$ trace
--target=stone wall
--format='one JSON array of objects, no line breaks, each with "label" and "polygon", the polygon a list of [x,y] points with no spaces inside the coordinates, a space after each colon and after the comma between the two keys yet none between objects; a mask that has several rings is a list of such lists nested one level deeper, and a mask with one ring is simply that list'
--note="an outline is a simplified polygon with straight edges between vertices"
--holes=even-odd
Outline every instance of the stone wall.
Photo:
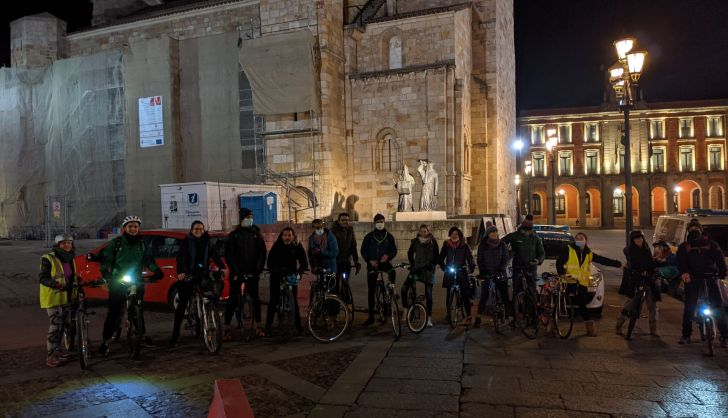
[{"label": "stone wall", "polygon": [[12,67],[33,68],[44,67],[50,65],[63,54],[63,37],[66,33],[67,26],[65,22],[48,13],[43,13],[18,19],[10,23],[11,38],[10,43],[11,63]]}]

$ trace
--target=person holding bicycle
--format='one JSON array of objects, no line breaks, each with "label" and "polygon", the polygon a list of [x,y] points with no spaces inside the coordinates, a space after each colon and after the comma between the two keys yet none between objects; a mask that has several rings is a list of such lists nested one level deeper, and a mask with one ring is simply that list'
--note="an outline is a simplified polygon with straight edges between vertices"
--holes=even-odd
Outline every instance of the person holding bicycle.
[{"label": "person holding bicycle", "polygon": [[337,257],[339,253],[338,243],[332,232],[324,227],[322,219],[313,219],[312,224],[314,231],[309,237],[308,242],[308,254],[310,263],[312,270],[319,268],[323,269],[329,272],[337,272]]},{"label": "person holding bicycle", "polygon": [[258,325],[256,333],[260,336],[265,336],[265,331],[260,327],[261,321],[261,311],[259,299],[259,280],[265,266],[267,250],[259,228],[253,224],[254,220],[252,211],[247,208],[241,208],[239,212],[239,225],[227,237],[225,248],[225,255],[229,270],[229,296],[225,308],[225,321],[224,341],[231,341],[232,337],[230,325],[241,295],[241,286],[244,276],[249,276],[246,283],[246,288],[253,301],[253,316]]},{"label": "person holding bicycle", "polygon": [[[405,309],[409,306],[407,296],[410,287],[415,286],[417,281],[422,281],[425,285],[425,292],[427,316],[427,327],[433,327],[431,318],[432,314],[432,292],[435,279],[435,269],[439,262],[439,247],[437,242],[428,229],[427,225],[423,224],[419,228],[418,236],[411,240],[410,246],[408,250],[408,259],[410,266],[411,273],[403,284],[401,291],[402,304]],[[417,301],[410,301],[413,303]]]},{"label": "person holding bicycle", "polygon": [[180,327],[185,315],[185,311],[196,285],[209,278],[209,261],[213,260],[218,269],[220,277],[224,277],[225,266],[221,258],[214,250],[208,233],[205,229],[204,223],[196,219],[192,224],[187,237],[181,241],[177,259],[177,265],[178,281],[177,286],[179,298],[175,311],[174,318],[173,332],[169,345],[175,345],[179,338]]},{"label": "person holding bicycle", "polygon": [[348,213],[343,212],[338,215],[338,219],[334,223],[331,230],[337,242],[339,251],[336,260],[336,271],[340,279],[343,277],[350,278],[351,268],[352,260],[355,268],[355,274],[359,274],[361,267],[359,260],[359,255],[357,251],[357,243],[355,234],[350,222],[350,217]]},{"label": "person holding bicycle", "polygon": [[[471,319],[470,284],[468,273],[472,274],[475,268],[475,264],[471,249],[465,240],[462,232],[458,227],[454,226],[449,230],[449,240],[444,242],[440,251],[439,260],[440,267],[445,273],[443,279],[443,287],[448,290],[446,301],[446,306],[450,306],[452,296],[450,290],[453,284],[457,281],[460,287],[461,293],[461,299],[464,300],[466,313],[465,325],[469,324]],[[447,317],[448,323],[451,318]]]},{"label": "person holding bicycle", "polygon": [[[304,248],[297,240],[295,232],[292,227],[285,227],[281,232],[277,240],[273,245],[270,252],[267,263],[268,269],[270,273],[270,298],[267,310],[266,321],[266,335],[270,336],[272,331],[273,319],[278,308],[281,296],[280,291],[281,280],[286,280],[289,275],[294,274],[302,275],[307,270],[309,266]],[[298,286],[294,284],[291,288],[294,304],[294,321],[296,329],[299,335],[303,334],[303,330],[297,297]]]},{"label": "person holding bicycle", "polygon": [[622,264],[620,261],[601,256],[591,251],[588,245],[588,236],[584,233],[580,232],[575,235],[575,241],[564,247],[556,262],[556,266],[558,274],[567,280],[567,292],[574,294],[573,302],[576,303],[580,314],[585,322],[586,332],[587,336],[597,336],[594,327],[594,322],[591,318],[589,310],[586,306],[589,300],[588,289],[591,273],[590,267],[592,262],[606,266],[621,268]]},{"label": "person holding bicycle", "polygon": [[368,326],[374,323],[375,292],[377,284],[377,273],[379,270],[388,272],[389,281],[393,284],[396,280],[396,273],[391,263],[397,253],[396,241],[392,235],[385,228],[385,217],[381,214],[377,214],[374,218],[375,228],[364,237],[360,251],[362,257],[366,263],[367,267],[368,307],[369,314],[368,318],[363,325]]},{"label": "person holding bicycle", "polygon": [[[123,232],[122,236],[116,237],[101,250],[101,270],[108,282],[109,306],[103,329],[102,342],[98,350],[99,355],[106,356],[109,352],[108,342],[117,330],[123,307],[127,297],[127,287],[122,281],[123,277],[127,275],[138,281],[136,292],[140,301],[144,301],[144,282],[142,278],[142,272],[145,267],[153,273],[149,281],[159,281],[164,275],[155,262],[140,233],[141,219],[134,215],[125,217],[122,223]],[[144,335],[144,325],[143,310],[140,310],[141,333]],[[144,346],[153,346],[151,339],[145,335],[143,342]]]},{"label": "person holding bicycle", "polygon": [[525,276],[527,285],[532,294],[536,296],[536,284],[537,268],[545,260],[545,252],[541,238],[537,236],[533,230],[533,222],[527,217],[519,226],[518,230],[507,235],[503,239],[504,243],[509,246],[511,257],[512,255],[513,279],[513,296],[522,291],[522,282],[520,278]]},{"label": "person holding bicycle", "polygon": [[49,321],[49,326],[46,343],[47,349],[46,366],[51,367],[57,367],[69,358],[69,354],[62,349],[60,344],[62,327],[66,325],[71,310],[70,301],[74,300],[73,292],[75,283],[78,279],[75,273],[73,236],[65,234],[55,236],[55,244],[51,252],[41,256],[39,279],[40,279],[40,307],[46,310]]},{"label": "person holding bicycle", "polygon": [[[510,257],[506,245],[500,240],[498,230],[495,226],[491,226],[486,229],[485,234],[478,247],[477,256],[477,263],[481,279],[485,280],[490,277],[501,275],[505,278],[507,277],[507,268]],[[478,315],[475,321],[474,328],[480,326],[489,294],[486,290],[488,287],[484,285],[481,294],[478,309]],[[496,282],[496,289],[500,294],[501,300],[505,301],[508,300],[508,284],[506,279],[501,282]]]},{"label": "person holding bicycle", "polygon": [[726,264],[720,245],[705,236],[700,223],[691,223],[686,241],[678,246],[677,257],[677,264],[682,280],[685,284],[685,291],[682,334],[679,344],[690,344],[693,317],[695,313],[699,296],[703,288],[707,286],[708,294],[703,296],[709,301],[716,313],[715,321],[720,333],[720,347],[725,348],[728,329],[717,280],[726,277]]},{"label": "person holding bicycle", "polygon": [[625,278],[618,292],[630,298],[624,305],[617,319],[616,327],[615,331],[617,335],[623,335],[622,331],[622,327],[626,321],[629,313],[635,310],[641,296],[635,297],[636,288],[639,286],[641,280],[648,280],[649,282],[646,288],[646,302],[648,309],[649,316],[650,334],[656,337],[657,303],[659,295],[659,288],[652,279],[655,264],[648,244],[643,233],[639,230],[635,230],[630,233],[630,243],[628,247],[624,248],[623,252],[627,260],[624,276]]}]

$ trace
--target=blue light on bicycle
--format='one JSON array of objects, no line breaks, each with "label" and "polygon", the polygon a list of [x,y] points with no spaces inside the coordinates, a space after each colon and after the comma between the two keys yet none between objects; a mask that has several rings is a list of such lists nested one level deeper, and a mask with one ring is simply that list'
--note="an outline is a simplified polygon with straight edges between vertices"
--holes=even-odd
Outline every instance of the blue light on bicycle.
[{"label": "blue light on bicycle", "polygon": [[131,280],[131,276],[127,275],[124,275],[122,279],[123,282],[127,283],[131,283],[132,279]]},{"label": "blue light on bicycle", "polygon": [[344,279],[348,278],[347,277],[347,273],[342,273],[343,280]]},{"label": "blue light on bicycle", "polygon": [[450,273],[455,273],[456,271],[457,270],[453,267],[450,267],[449,270]]},{"label": "blue light on bicycle", "polygon": [[703,310],[703,314],[707,316],[710,315],[711,315],[711,310],[708,308],[704,308]]}]

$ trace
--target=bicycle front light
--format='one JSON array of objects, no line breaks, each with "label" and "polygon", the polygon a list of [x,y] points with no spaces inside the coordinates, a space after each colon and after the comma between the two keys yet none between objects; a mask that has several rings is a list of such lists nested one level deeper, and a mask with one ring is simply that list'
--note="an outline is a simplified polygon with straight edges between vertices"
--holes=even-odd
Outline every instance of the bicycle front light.
[{"label": "bicycle front light", "polygon": [[707,308],[704,308],[702,312],[703,312],[703,315],[707,316],[712,314],[710,309],[706,307]]},{"label": "bicycle front light", "polygon": [[451,267],[453,266],[449,267],[449,272],[454,274],[455,272],[456,274],[456,270],[455,267]]},{"label": "bicycle front light", "polygon": [[124,275],[122,279],[123,282],[127,283],[131,283],[132,281],[132,279],[130,275]]}]

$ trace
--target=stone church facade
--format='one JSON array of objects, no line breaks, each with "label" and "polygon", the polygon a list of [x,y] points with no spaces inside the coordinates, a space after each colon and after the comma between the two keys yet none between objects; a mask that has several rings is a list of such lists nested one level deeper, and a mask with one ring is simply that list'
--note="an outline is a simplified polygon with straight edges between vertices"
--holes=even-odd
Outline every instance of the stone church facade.
[{"label": "stone church facade", "polygon": [[[285,208],[281,216],[299,222],[348,210],[366,222],[376,213],[393,215],[397,207],[396,178],[405,163],[416,178],[414,202],[417,211],[421,182],[416,170],[419,160],[430,160],[439,174],[438,209],[454,215],[515,212],[514,157],[509,145],[515,134],[515,69],[513,35],[513,6],[511,0],[475,0],[456,3],[448,0],[209,0],[166,3],[160,0],[94,0],[93,28],[66,34],[65,23],[48,14],[25,17],[11,23],[11,48],[13,67],[42,68],[57,60],[116,50],[121,52],[125,67],[161,62],[161,75],[151,82],[161,82],[165,108],[165,150],[139,149],[137,110],[133,106],[144,91],[130,73],[125,73],[125,211],[138,213],[150,220],[147,226],[160,226],[159,184],[207,180],[240,183],[266,183],[280,185]],[[313,111],[259,116],[250,110],[249,85],[232,57],[219,60],[220,75],[196,73],[189,63],[219,58],[208,39],[221,35],[239,42],[304,29],[313,32],[316,103]],[[203,82],[220,99],[215,110],[205,103]]]}]

